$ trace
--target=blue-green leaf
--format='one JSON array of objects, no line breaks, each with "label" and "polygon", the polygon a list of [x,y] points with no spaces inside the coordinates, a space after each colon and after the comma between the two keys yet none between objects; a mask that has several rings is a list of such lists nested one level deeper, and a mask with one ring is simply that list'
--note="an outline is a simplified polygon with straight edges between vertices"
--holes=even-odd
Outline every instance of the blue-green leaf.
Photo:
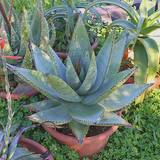
[{"label": "blue-green leaf", "polygon": [[98,54],[96,58],[97,66],[97,76],[96,80],[94,84],[89,92],[92,93],[98,89],[104,80],[106,72],[106,71],[108,68],[108,66],[107,66],[109,63],[111,57],[111,53],[113,45],[112,42],[113,42],[113,38],[112,34],[110,34],[104,44],[102,48]]},{"label": "blue-green leaf", "polygon": [[89,126],[79,123],[75,121],[71,121],[69,124],[69,126],[74,134],[78,140],[78,142],[82,144],[83,142],[83,140],[87,133],[89,129]]},{"label": "blue-green leaf", "polygon": [[86,94],[95,82],[96,80],[97,75],[97,71],[96,58],[94,53],[93,52],[91,59],[89,67],[85,78],[81,86],[80,87],[77,91],[78,94],[82,95]]},{"label": "blue-green leaf", "polygon": [[124,32],[120,37],[118,41],[113,45],[112,50],[111,56],[109,61],[108,62],[107,67],[108,67],[106,71],[107,71],[105,77],[104,84],[110,77],[110,76],[118,72],[120,68],[121,63],[125,49],[126,45],[127,46],[128,41],[127,37],[128,39],[128,33],[126,32]]},{"label": "blue-green leaf", "polygon": [[80,96],[64,81],[58,77],[56,76],[48,75],[47,78],[47,83],[51,85],[50,86],[57,92],[55,93],[58,93],[59,98],[60,98],[66,101],[73,102],[80,102],[81,100]]},{"label": "blue-green leaf", "polygon": [[151,85],[147,84],[140,84],[142,85],[134,84],[128,84],[121,86],[121,87],[114,91],[104,100],[99,103],[99,104],[103,106],[107,112],[110,112],[119,110],[127,106],[128,105],[141,94]]},{"label": "blue-green leaf", "polygon": [[39,112],[36,113],[31,115],[31,116],[28,117],[29,119],[35,122],[42,123],[52,123],[56,125],[60,125],[68,123],[72,120],[71,116],[69,115],[67,107],[62,104],[61,106],[60,104],[60,106],[49,109]]},{"label": "blue-green leaf", "polygon": [[136,26],[131,22],[127,20],[119,19],[115,20],[110,24],[110,27],[119,26],[125,29],[130,30],[135,30],[136,28]]},{"label": "blue-green leaf", "polygon": [[87,72],[89,65],[92,53],[93,53],[93,49],[91,47],[87,31],[86,30],[85,26],[81,18],[79,18],[74,31],[72,39],[70,44],[69,51],[69,55],[74,66],[78,63],[80,62],[81,65],[84,66],[85,70],[85,72]]},{"label": "blue-green leaf", "polygon": [[158,68],[159,64],[159,49],[156,41],[150,37],[148,38],[139,38],[139,40],[143,45],[146,51],[146,52],[148,59],[148,69],[147,82],[153,81],[157,73],[159,66]]},{"label": "blue-green leaf", "polygon": [[57,75],[59,74],[56,72],[58,72],[56,67],[54,63],[47,53],[46,53],[42,50],[33,44],[32,45],[32,53],[34,57],[34,59],[35,65],[37,70],[46,74],[50,74]]},{"label": "blue-green leaf", "polygon": [[33,70],[26,69],[18,67],[17,67],[7,64],[8,69],[9,69],[20,78],[25,82],[30,85],[34,88],[36,89],[49,98],[54,100],[56,101],[61,99],[59,98],[58,97],[58,93],[56,93],[56,92],[50,85],[47,81],[47,75],[42,73],[42,72],[37,71]]},{"label": "blue-green leaf", "polygon": [[78,89],[80,87],[81,83],[78,76],[72,63],[70,58],[68,56],[67,60],[66,69],[66,80],[69,85],[74,89]]},{"label": "blue-green leaf", "polygon": [[57,101],[49,100],[44,100],[42,101],[41,101],[33,103],[27,105],[23,105],[24,108],[27,108],[33,111],[37,111],[35,112],[40,111],[52,108],[57,106],[61,104]]},{"label": "blue-green leaf", "polygon": [[105,112],[101,120],[94,125],[103,126],[111,126],[115,125],[122,126],[131,127],[131,124],[130,124],[125,120],[116,114],[114,113],[109,112]]},{"label": "blue-green leaf", "polygon": [[135,69],[128,69],[128,70],[120,72],[109,77],[109,80],[100,87],[95,93],[85,96],[83,100],[83,103],[90,105],[95,104],[103,100],[108,97],[109,94],[112,93],[114,88],[118,88],[117,87],[122,85],[135,71]]},{"label": "blue-green leaf", "polygon": [[77,105],[73,104],[70,104],[70,114],[73,119],[78,122],[86,125],[90,123],[94,123],[100,120],[103,112],[104,112],[104,110],[100,105],[96,104],[92,105],[93,106],[89,106],[79,103],[75,104]]}]

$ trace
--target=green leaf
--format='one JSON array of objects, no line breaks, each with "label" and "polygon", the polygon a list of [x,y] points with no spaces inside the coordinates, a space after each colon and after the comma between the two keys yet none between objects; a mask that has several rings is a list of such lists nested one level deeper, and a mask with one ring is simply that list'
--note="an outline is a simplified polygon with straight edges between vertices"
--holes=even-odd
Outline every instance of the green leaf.
[{"label": "green leaf", "polygon": [[83,143],[83,139],[84,139],[89,129],[89,126],[79,123],[75,121],[71,121],[69,124],[69,126],[74,134],[78,140],[78,142],[82,144]]},{"label": "green leaf", "polygon": [[39,124],[43,123],[47,123],[45,122],[49,123],[47,124],[52,123],[56,125],[60,125],[68,123],[72,120],[71,116],[70,116],[67,108],[63,104],[61,105],[60,106],[49,109],[30,115],[32,116],[27,117],[34,122],[41,123]]},{"label": "green leaf", "polygon": [[137,84],[141,84],[145,82],[146,82],[147,77],[148,63],[148,59],[146,51],[144,47],[141,43],[137,42],[134,48],[134,62],[137,67],[137,71],[135,72],[134,79]]},{"label": "green leaf", "polygon": [[74,31],[72,39],[70,43],[69,51],[69,55],[74,66],[76,66],[76,64],[80,62],[81,65],[84,66],[86,72],[88,69],[89,65],[92,53],[93,53],[93,49],[91,47],[89,39],[88,34],[85,27],[83,22],[81,18],[79,18]]},{"label": "green leaf", "polygon": [[140,85],[136,84],[128,84],[121,86],[121,87],[114,91],[104,100],[99,103],[99,104],[103,106],[107,112],[110,112],[119,110],[127,106],[128,105],[141,94],[149,87],[150,87],[150,84],[144,84]]},{"label": "green leaf", "polygon": [[86,12],[92,7],[96,6],[100,4],[106,4],[115,5],[121,8],[126,11],[131,18],[131,20],[135,23],[137,22],[139,17],[138,13],[133,7],[122,1],[116,0],[97,0],[91,3],[86,7],[86,11],[84,12]]},{"label": "green leaf", "polygon": [[127,20],[119,19],[117,20],[115,20],[111,23],[109,27],[119,26],[125,29],[130,30],[136,30],[136,28],[135,24],[134,24],[131,22]]},{"label": "green leaf", "polygon": [[120,68],[121,63],[125,49],[128,42],[128,34],[127,32],[123,32],[118,41],[115,43],[114,44],[112,48],[112,51],[110,59],[108,62],[107,67],[108,67],[106,71],[107,71],[105,77],[104,84],[107,81],[110,76],[118,72]]},{"label": "green leaf", "polygon": [[41,32],[42,28],[41,23],[41,17],[40,12],[38,8],[35,8],[35,12],[34,12],[31,24],[31,37],[32,41],[35,45],[40,46],[41,36]]},{"label": "green leaf", "polygon": [[148,67],[147,82],[153,81],[155,77],[157,74],[159,63],[159,49],[157,44],[155,40],[150,37],[148,38],[139,38],[139,40],[143,45],[146,51],[146,52],[148,59]]},{"label": "green leaf", "polygon": [[81,83],[79,78],[72,63],[70,58],[68,56],[67,60],[66,69],[66,80],[69,85],[74,89],[78,89],[80,87]]},{"label": "green leaf", "polygon": [[145,18],[149,17],[148,16],[148,7],[147,2],[148,4],[147,0],[142,0],[140,6],[140,10],[139,8],[140,12],[140,15]]},{"label": "green leaf", "polygon": [[92,105],[93,106],[89,106],[79,103],[75,104],[77,105],[73,104],[70,104],[70,114],[73,119],[74,120],[85,125],[87,125],[91,123],[94,123],[100,120],[103,112],[104,112],[104,110],[100,105],[96,104]]},{"label": "green leaf", "polygon": [[97,75],[97,71],[96,58],[94,53],[92,53],[92,55],[89,67],[85,78],[82,84],[78,90],[77,91],[78,94],[82,95],[86,94],[95,82],[96,80]]},{"label": "green leaf", "polygon": [[117,87],[122,85],[135,71],[135,69],[128,69],[128,70],[117,73],[111,76],[110,76],[108,81],[102,85],[101,86],[95,93],[88,95],[83,99],[83,103],[86,104],[90,105],[95,104],[103,100],[108,97],[109,94],[112,93],[114,88],[116,89]]},{"label": "green leaf", "polygon": [[80,96],[64,81],[58,77],[56,76],[48,75],[47,78],[47,83],[49,83],[52,88],[57,92],[59,97],[66,101],[71,102],[80,102],[81,100]]},{"label": "green leaf", "polygon": [[58,94],[56,92],[47,82],[46,74],[44,74],[38,71],[26,69],[18,67],[13,66],[8,64],[8,69],[9,69],[15,74],[19,77],[25,82],[30,85],[34,88],[35,88],[43,94],[49,98],[54,100],[56,101],[59,100],[57,101],[61,100],[58,98]]},{"label": "green leaf", "polygon": [[145,28],[141,31],[141,34],[147,35],[148,34],[154,31],[155,31],[160,28],[160,24],[156,24]]},{"label": "green leaf", "polygon": [[97,76],[96,81],[89,92],[92,93],[98,89],[103,82],[105,77],[105,75],[107,71],[108,66],[107,66],[109,63],[111,57],[111,53],[113,45],[112,42],[113,42],[113,38],[112,34],[110,34],[104,44],[97,56],[96,58],[97,68]]},{"label": "green leaf", "polygon": [[148,21],[147,25],[148,27],[152,25],[157,23],[157,20],[159,20],[160,10],[159,10],[155,12],[148,17]]},{"label": "green leaf", "polygon": [[50,74],[57,75],[59,74],[56,72],[58,72],[56,67],[54,63],[47,53],[46,53],[36,46],[37,45],[32,44],[32,53],[34,57],[34,59],[35,65],[37,70],[46,74]]},{"label": "green leaf", "polygon": [[95,124],[93,125],[102,126],[111,126],[115,125],[122,126],[131,127],[131,124],[130,124],[122,118],[116,114],[115,113],[105,112],[101,120]]},{"label": "green leaf", "polygon": [[53,107],[55,107],[61,104],[57,101],[55,101],[51,100],[53,101],[49,100],[44,100],[42,101],[41,101],[33,103],[27,105],[23,105],[24,108],[27,108],[33,111],[37,111],[35,112],[40,111],[41,111],[52,108]]},{"label": "green leaf", "polygon": [[60,79],[66,80],[66,68],[62,61],[55,52],[49,45],[48,48],[47,52],[50,57],[51,60],[53,64],[57,71],[58,76],[62,78]]}]

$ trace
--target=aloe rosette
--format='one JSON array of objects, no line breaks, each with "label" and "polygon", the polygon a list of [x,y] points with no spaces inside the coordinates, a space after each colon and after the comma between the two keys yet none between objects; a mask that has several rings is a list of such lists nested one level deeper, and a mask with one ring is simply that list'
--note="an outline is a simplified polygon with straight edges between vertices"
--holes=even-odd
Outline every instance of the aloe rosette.
[{"label": "aloe rosette", "polygon": [[114,125],[125,126],[131,126],[128,122],[116,114],[116,112],[129,104],[145,90],[151,85],[149,84],[123,84],[135,71],[135,69],[129,69],[119,72],[121,62],[126,45],[128,44],[127,33],[125,32],[115,41],[112,34],[109,35],[101,50],[96,57],[95,54],[91,47],[86,29],[80,17],[75,28],[69,49],[68,57],[64,65],[52,48],[48,46],[47,53],[32,43],[32,53],[35,64],[37,70],[32,70],[13,66],[8,64],[8,68],[23,80],[35,88],[47,97],[48,99],[28,105],[37,112],[28,117],[34,122],[58,125],[69,124],[69,126],[79,141],[82,142],[88,131],[90,126],[110,126]]}]

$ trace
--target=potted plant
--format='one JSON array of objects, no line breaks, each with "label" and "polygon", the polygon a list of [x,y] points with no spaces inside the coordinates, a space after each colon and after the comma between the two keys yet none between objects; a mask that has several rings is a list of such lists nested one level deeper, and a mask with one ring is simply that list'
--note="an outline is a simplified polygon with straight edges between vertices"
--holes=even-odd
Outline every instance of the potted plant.
[{"label": "potted plant", "polygon": [[[21,137],[22,133],[31,127],[21,128],[17,133],[13,133],[14,129],[15,130],[12,125],[13,118],[14,114],[12,110],[12,104],[10,92],[10,87],[8,79],[8,75],[6,65],[6,60],[4,56],[3,55],[3,50],[6,44],[1,42],[0,45],[1,51],[2,65],[5,77],[5,87],[7,94],[7,106],[8,112],[7,123],[5,127],[1,122],[0,124],[2,128],[1,130],[0,128],[0,159],[3,160],[13,160],[24,159],[29,160],[34,159],[32,160],[38,159],[36,160],[40,159],[49,160],[53,160],[53,158],[50,154],[47,155],[47,148],[46,150],[44,147],[37,143],[31,140]],[[19,142],[21,147],[18,147],[18,144]],[[47,156],[45,157],[44,157],[46,154]],[[26,148],[21,148],[24,147]]]},{"label": "potted plant", "polygon": [[[155,78],[159,69],[159,37],[155,36],[160,27],[160,24],[158,23],[159,15],[159,11],[158,9],[155,13],[155,4],[154,7],[150,6],[146,0],[142,0],[140,7],[138,11],[130,6],[126,3],[122,2],[105,0],[103,0],[91,4],[88,8],[89,8],[97,4],[102,3],[113,4],[118,6],[125,10],[128,14],[130,19],[128,20],[116,20],[112,22],[110,26],[111,28],[117,26],[121,27],[128,30],[130,32],[130,36],[131,42],[130,44],[133,49],[134,55],[134,63],[138,68],[134,76],[134,80],[136,84],[146,83],[155,80]],[[138,100],[137,98],[137,103],[142,102],[144,98],[144,93]]]},{"label": "potted plant", "polygon": [[[72,131],[75,137],[72,137],[64,135],[65,139],[69,137],[67,141],[71,141],[66,145],[71,145],[70,147],[74,149],[82,156],[90,156],[100,151],[104,147],[109,136],[117,130],[117,125],[131,127],[131,125],[118,115],[117,112],[127,105],[138,96],[151,85],[149,84],[122,84],[134,73],[135,69],[130,69],[120,72],[119,69],[125,48],[128,42],[128,35],[125,31],[115,43],[112,32],[108,37],[102,48],[96,58],[90,43],[86,29],[81,18],[79,18],[70,44],[69,53],[65,64],[63,64],[61,60],[50,46],[45,46],[48,48],[47,52],[37,47],[36,45],[32,44],[32,52],[35,64],[37,70],[31,70],[14,66],[7,64],[9,70],[10,70],[24,81],[32,86],[47,97],[50,99],[32,104],[32,109],[35,109],[36,113],[28,117],[32,121],[44,124],[43,127],[53,136],[61,142],[65,143],[64,139],[61,139],[63,134],[58,132],[55,127],[61,125],[67,125]],[[89,126],[112,126],[105,129],[104,133],[102,133],[96,136],[85,138],[91,127]],[[49,128],[54,125],[53,129]]]}]

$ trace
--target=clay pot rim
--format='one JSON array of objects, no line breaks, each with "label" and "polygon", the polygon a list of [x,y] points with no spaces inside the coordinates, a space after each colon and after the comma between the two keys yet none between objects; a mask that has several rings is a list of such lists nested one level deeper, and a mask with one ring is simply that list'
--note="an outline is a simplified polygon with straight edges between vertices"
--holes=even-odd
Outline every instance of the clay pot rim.
[{"label": "clay pot rim", "polygon": [[53,158],[52,154],[48,151],[49,150],[37,142],[31,139],[23,137],[22,135],[19,140],[20,147],[21,146],[25,148],[26,148],[30,151],[35,152],[33,151],[30,149],[29,149],[30,147],[30,146],[36,149],[37,151],[38,149],[38,153],[36,151],[36,154],[39,154],[43,157],[44,156],[45,156],[44,160],[46,159],[47,160],[53,160]]},{"label": "clay pot rim", "polygon": [[[92,139],[99,137],[103,135],[109,134],[110,137],[118,128],[118,126],[110,126],[107,130],[99,134],[92,136],[86,137],[83,139],[87,140]],[[52,133],[50,132],[54,133],[53,132],[62,136],[62,135],[66,138],[68,138],[73,141],[77,141],[76,137],[68,135],[66,135],[56,130],[56,128],[48,127],[47,125],[43,124],[42,126],[46,131]]]}]

